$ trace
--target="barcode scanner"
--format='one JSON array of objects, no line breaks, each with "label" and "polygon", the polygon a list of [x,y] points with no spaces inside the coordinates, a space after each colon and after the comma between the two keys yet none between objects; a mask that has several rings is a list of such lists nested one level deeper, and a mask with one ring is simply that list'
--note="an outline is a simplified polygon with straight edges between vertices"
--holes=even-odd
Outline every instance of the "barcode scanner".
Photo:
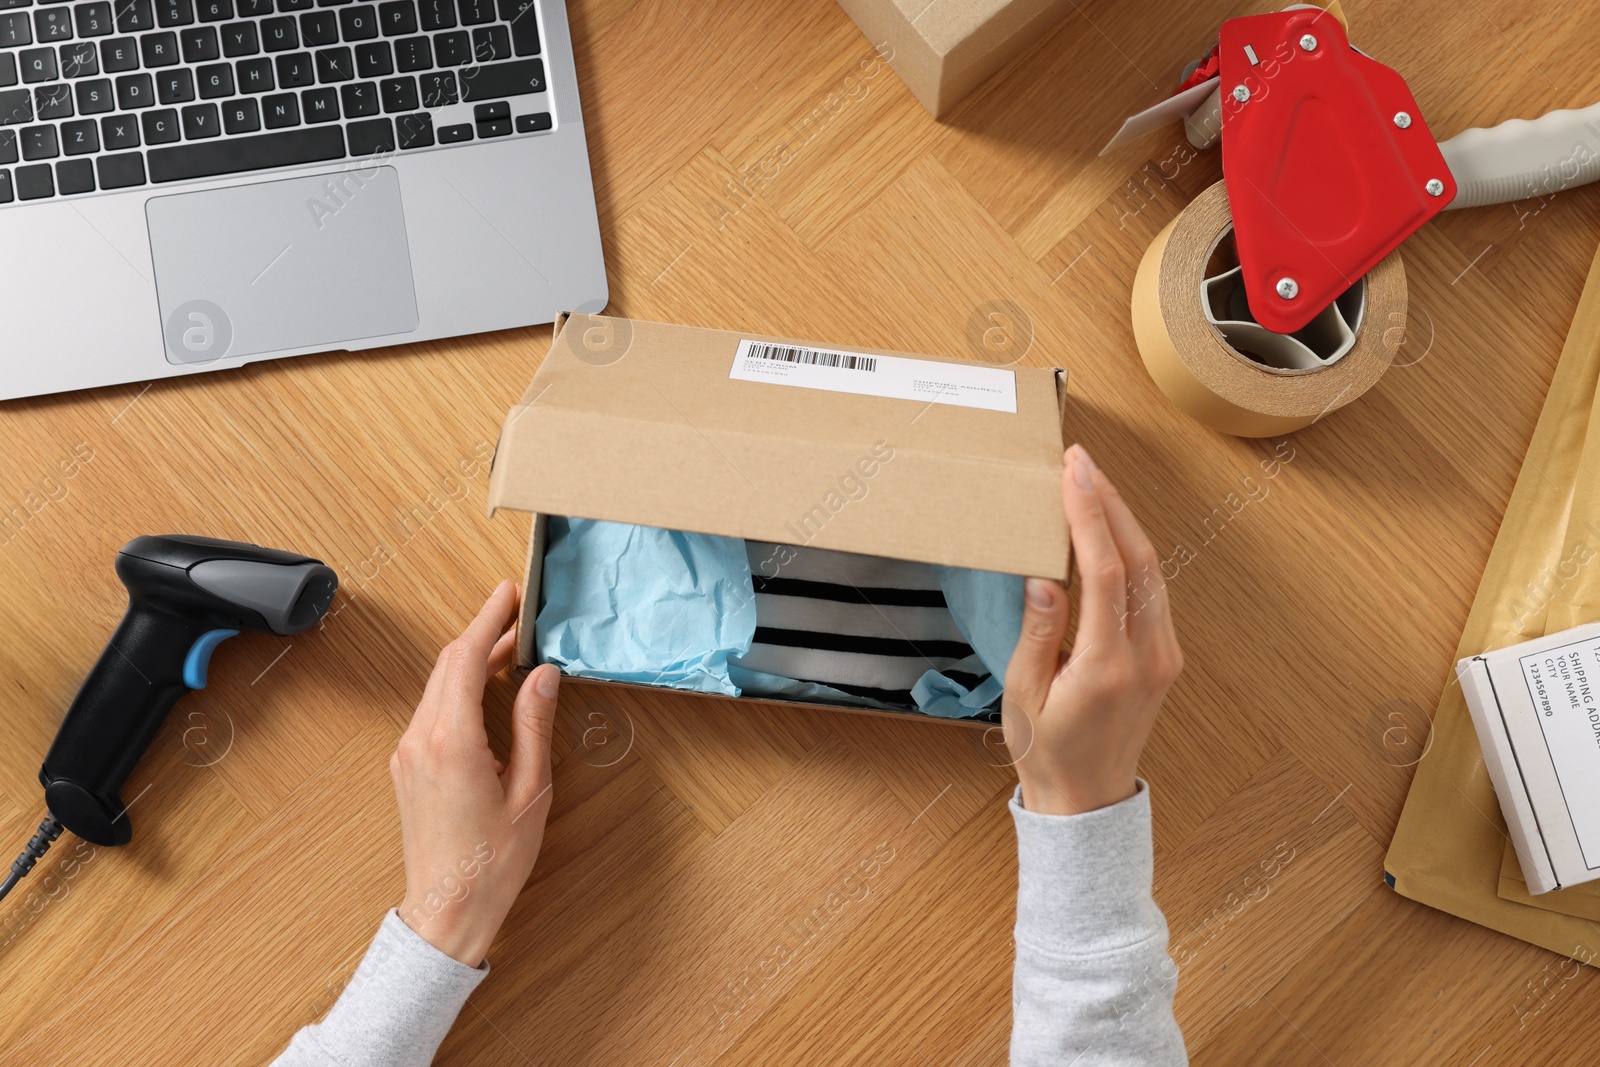
[{"label": "barcode scanner", "polygon": [[193,536],[140,536],[120,548],[114,568],[130,594],[126,612],[69,708],[39,772],[51,818],[25,853],[26,870],[49,844],[63,827],[95,845],[118,846],[131,840],[131,826],[121,794],[123,784],[179,698],[206,685],[209,660],[219,643],[243,631],[292,635],[312,627],[326,614],[337,588],[337,574],[317,559],[250,544]]}]

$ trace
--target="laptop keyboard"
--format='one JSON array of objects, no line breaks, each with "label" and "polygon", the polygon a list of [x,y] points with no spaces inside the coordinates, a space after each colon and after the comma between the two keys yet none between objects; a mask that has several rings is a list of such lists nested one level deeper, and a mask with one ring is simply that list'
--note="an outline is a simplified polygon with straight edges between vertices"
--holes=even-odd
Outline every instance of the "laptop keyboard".
[{"label": "laptop keyboard", "polygon": [[0,204],[181,181],[356,157],[365,158],[550,130],[552,116],[536,107],[546,86],[534,0],[390,0],[368,5],[346,0],[0,0]]}]

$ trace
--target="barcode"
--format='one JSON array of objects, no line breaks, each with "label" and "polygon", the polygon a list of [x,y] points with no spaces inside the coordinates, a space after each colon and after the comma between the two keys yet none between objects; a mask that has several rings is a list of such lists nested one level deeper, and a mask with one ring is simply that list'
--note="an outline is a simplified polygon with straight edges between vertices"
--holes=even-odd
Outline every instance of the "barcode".
[{"label": "barcode", "polygon": [[878,361],[876,357],[862,355],[760,343],[750,343],[747,353],[749,357],[790,363],[814,365],[875,372]]}]

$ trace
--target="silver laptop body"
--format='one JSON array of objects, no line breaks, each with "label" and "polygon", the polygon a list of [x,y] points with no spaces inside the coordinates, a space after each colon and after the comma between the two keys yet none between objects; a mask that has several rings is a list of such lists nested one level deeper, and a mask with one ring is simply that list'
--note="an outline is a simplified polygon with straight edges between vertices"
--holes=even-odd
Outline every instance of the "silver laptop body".
[{"label": "silver laptop body", "polygon": [[108,0],[0,1],[0,400],[229,368],[258,360],[337,350],[359,350],[547,322],[563,310],[598,311],[607,303],[607,285],[565,7],[559,0]]}]

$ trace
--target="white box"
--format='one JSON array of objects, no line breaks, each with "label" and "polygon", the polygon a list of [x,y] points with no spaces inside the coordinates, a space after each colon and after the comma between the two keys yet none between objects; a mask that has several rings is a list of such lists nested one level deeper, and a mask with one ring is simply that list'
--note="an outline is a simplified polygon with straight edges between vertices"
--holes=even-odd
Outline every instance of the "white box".
[{"label": "white box", "polygon": [[1459,661],[1457,671],[1482,747],[1485,761],[1516,849],[1530,894],[1538,894],[1600,878],[1600,623],[1593,623]]}]

